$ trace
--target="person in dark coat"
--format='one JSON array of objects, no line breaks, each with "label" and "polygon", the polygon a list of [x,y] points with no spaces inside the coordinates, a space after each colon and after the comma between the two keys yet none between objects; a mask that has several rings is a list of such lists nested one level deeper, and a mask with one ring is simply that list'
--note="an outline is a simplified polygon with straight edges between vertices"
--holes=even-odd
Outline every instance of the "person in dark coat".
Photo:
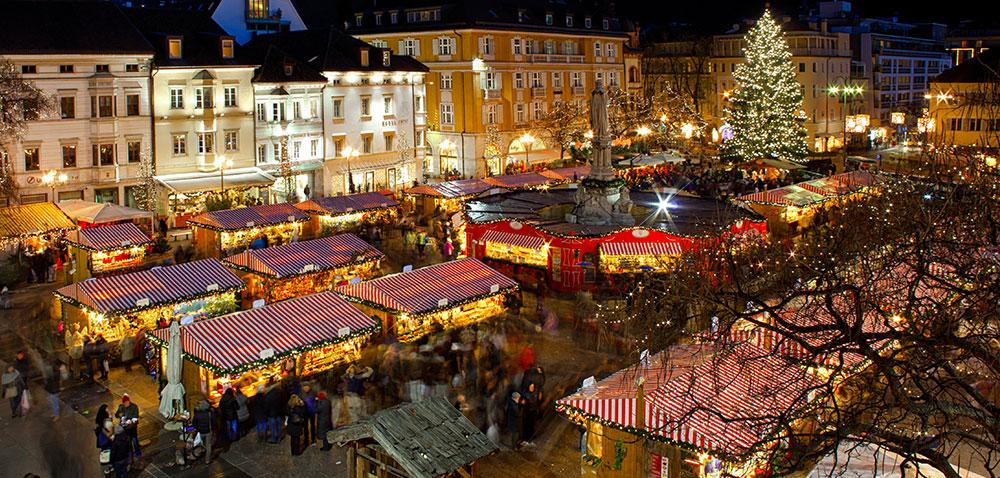
[{"label": "person in dark coat", "polygon": [[140,444],[138,438],[138,431],[139,409],[137,405],[131,401],[128,394],[123,394],[121,403],[115,413],[115,416],[125,428],[125,434],[129,436],[133,449],[134,456],[141,456]]},{"label": "person in dark coat", "polygon": [[321,450],[328,451],[332,448],[332,444],[327,439],[327,434],[332,428],[332,404],[323,391],[319,391],[316,396],[316,432],[317,438],[323,442]]},{"label": "person in dark coat", "polygon": [[219,410],[225,425],[226,435],[230,442],[236,441],[238,434],[238,412],[239,406],[236,400],[234,390],[230,387],[225,390],[219,402]]},{"label": "person in dark coat", "polygon": [[284,402],[280,387],[276,386],[272,386],[265,394],[265,404],[269,435],[269,442],[273,444],[280,442],[282,435],[282,419],[284,416]]},{"label": "person in dark coat", "polygon": [[296,395],[292,395],[289,400],[288,405],[289,408],[288,412],[286,429],[290,439],[291,455],[296,456],[301,455],[304,449],[303,442],[303,435],[305,432],[306,411],[304,401]]},{"label": "person in dark coat", "polygon": [[205,449],[205,463],[208,464],[212,462],[212,448],[214,440],[213,429],[213,423],[214,419],[211,406],[207,401],[203,399],[195,411],[193,418],[193,426],[201,436],[203,445]]},{"label": "person in dark coat", "polygon": [[257,387],[256,394],[250,398],[250,408],[253,414],[256,426],[257,442],[263,442],[267,437],[268,422],[267,419],[267,409],[265,397],[265,388],[263,384]]},{"label": "person in dark coat", "polygon": [[98,334],[97,338],[94,343],[98,368],[100,372],[100,380],[108,380],[109,367],[108,362],[108,354],[110,347],[110,345],[102,334]]},{"label": "person in dark coat", "polygon": [[127,478],[130,459],[131,459],[131,438],[120,425],[115,427],[114,432],[114,437],[111,446],[111,462],[115,472],[116,478]]}]

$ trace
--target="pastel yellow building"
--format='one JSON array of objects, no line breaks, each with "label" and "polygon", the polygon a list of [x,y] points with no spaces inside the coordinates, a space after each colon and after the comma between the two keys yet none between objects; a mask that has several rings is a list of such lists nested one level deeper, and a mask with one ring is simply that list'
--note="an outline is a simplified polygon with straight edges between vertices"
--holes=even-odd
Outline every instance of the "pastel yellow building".
[{"label": "pastel yellow building", "polygon": [[[378,47],[391,48],[396,54],[412,56],[430,68],[427,84],[428,138],[429,153],[421,166],[424,178],[449,176],[478,177],[501,173],[509,164],[520,161],[535,163],[558,159],[559,147],[545,144],[541,135],[531,131],[532,122],[545,115],[555,102],[577,102],[583,105],[598,79],[607,86],[620,87],[625,83],[624,48],[628,38],[620,29],[618,19],[597,13],[608,10],[582,8],[586,2],[568,2],[557,9],[501,3],[484,13],[461,3],[407,9],[402,2],[390,2],[391,6],[378,2],[379,7],[356,12],[348,26],[348,32]],[[533,141],[521,141],[525,132],[532,132]],[[498,134],[488,134],[494,125]]]},{"label": "pastel yellow building", "polygon": [[[921,121],[921,128],[930,142],[961,146],[972,146],[996,150],[1000,145],[1000,99],[995,72],[1000,68],[1000,51],[996,52],[991,51],[977,56],[977,60],[964,62],[944,72],[932,81],[929,93],[925,97],[929,107],[929,118]],[[935,125],[927,131],[927,124]]]}]

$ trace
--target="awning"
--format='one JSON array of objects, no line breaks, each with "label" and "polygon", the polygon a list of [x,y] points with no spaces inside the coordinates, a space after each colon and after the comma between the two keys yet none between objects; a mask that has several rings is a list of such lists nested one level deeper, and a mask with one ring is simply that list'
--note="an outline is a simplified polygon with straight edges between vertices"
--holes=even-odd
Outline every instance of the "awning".
[{"label": "awning", "polygon": [[518,288],[516,282],[473,258],[467,258],[426,267],[408,272],[395,274],[359,283],[342,286],[338,291],[349,300],[377,307],[384,310],[414,314],[421,314],[454,307]]},{"label": "awning", "polygon": [[124,314],[225,292],[242,290],[245,286],[241,279],[215,259],[205,259],[198,261],[164,267],[157,267],[147,270],[120,275],[89,279],[59,289],[54,293],[62,300],[89,308],[101,313]]},{"label": "awning", "polygon": [[482,241],[492,242],[531,249],[541,249],[545,243],[544,239],[540,237],[517,234],[493,230],[489,230],[482,236]]},{"label": "awning", "polygon": [[195,226],[218,231],[232,231],[264,226],[268,226],[286,223],[309,221],[309,216],[303,211],[290,204],[281,203],[270,205],[263,205],[209,212],[201,214],[188,220],[187,223]]},{"label": "awning", "polygon": [[219,171],[209,172],[182,173],[178,174],[158,176],[154,177],[157,181],[174,193],[189,193],[215,191],[221,190],[223,180],[226,189],[243,189],[257,186],[266,187],[273,185],[276,179],[259,168],[252,167],[250,168],[228,169],[224,171],[224,179]]},{"label": "awning", "polygon": [[152,212],[132,208],[110,203],[102,203],[80,200],[67,200],[59,203],[58,207],[68,216],[74,220],[94,224],[100,224],[139,219],[151,220],[153,216]]},{"label": "awning", "polygon": [[405,191],[408,195],[420,195],[453,199],[469,197],[480,194],[494,187],[480,179],[466,179],[433,184],[427,184],[413,187]]},{"label": "awning", "polygon": [[76,225],[57,207],[51,203],[38,203],[34,204],[0,208],[0,239],[16,239],[24,236],[41,234],[52,232],[75,229]]},{"label": "awning", "polygon": [[540,171],[541,174],[551,179],[559,181],[568,181],[579,180],[585,177],[590,173],[591,167],[587,165],[586,165],[572,167],[558,168]]},{"label": "awning", "polygon": [[88,228],[71,232],[68,236],[68,241],[88,250],[107,251],[143,245],[152,243],[152,241],[138,226],[131,222]]},{"label": "awning", "polygon": [[653,166],[663,164],[672,164],[685,162],[685,158],[664,152],[654,154],[637,156],[629,159],[624,159],[616,163],[615,166],[621,168]]},{"label": "awning", "polygon": [[[289,356],[378,331],[379,324],[333,292],[322,293],[286,300],[259,308],[194,322],[181,327],[181,341],[185,357],[203,364],[219,374],[232,374],[251,364],[257,368]],[[159,329],[147,335],[162,346],[169,338],[169,329]]]},{"label": "awning", "polygon": [[304,211],[333,216],[384,209],[395,208],[400,205],[391,197],[379,192],[371,192],[349,195],[333,196],[311,199],[300,203],[295,206]]},{"label": "awning", "polygon": [[677,242],[610,242],[601,244],[601,254],[608,256],[629,255],[627,256],[642,255],[658,256],[663,255],[681,255],[683,251],[681,244]]},{"label": "awning", "polygon": [[493,186],[508,189],[519,189],[535,187],[550,183],[552,179],[542,174],[533,172],[528,173],[494,176],[485,178],[483,181]]},{"label": "awning", "polygon": [[384,258],[382,253],[353,234],[343,234],[339,235],[262,249],[248,251],[225,258],[222,262],[239,269],[276,278],[285,278],[367,262]]}]

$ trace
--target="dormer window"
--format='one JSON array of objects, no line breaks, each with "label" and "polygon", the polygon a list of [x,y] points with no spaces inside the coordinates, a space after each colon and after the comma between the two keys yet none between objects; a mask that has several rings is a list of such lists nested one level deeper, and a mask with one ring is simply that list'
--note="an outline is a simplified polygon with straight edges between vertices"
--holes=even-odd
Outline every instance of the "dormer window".
[{"label": "dormer window", "polygon": [[355,24],[357,27],[361,27],[363,23],[363,14],[359,14],[361,13],[355,15]]},{"label": "dormer window", "polygon": [[294,64],[290,62],[286,62],[283,66],[285,76],[292,76],[294,71]]},{"label": "dormer window", "polygon": [[168,38],[168,55],[169,59],[178,59],[182,58],[182,38]]},{"label": "dormer window", "polygon": [[525,19],[526,15],[525,10],[521,9],[519,9],[517,13],[517,16],[518,22],[523,22]]},{"label": "dormer window", "polygon": [[604,30],[608,30],[610,26],[610,23],[608,19],[603,19],[602,22],[602,27]]},{"label": "dormer window", "polygon": [[234,58],[234,40],[231,38],[221,38],[221,54],[224,59],[230,59]]},{"label": "dormer window", "polygon": [[387,67],[390,66],[391,62],[391,52],[389,51],[383,51],[382,54],[382,62],[383,66]]},{"label": "dormer window", "polygon": [[566,27],[572,27],[573,25],[573,16],[571,15],[567,15],[565,19]]},{"label": "dormer window", "polygon": [[397,24],[398,20],[398,13],[397,11],[394,11],[390,12],[390,23],[393,24]]},{"label": "dormer window", "polygon": [[589,29],[592,28],[592,18],[588,16],[586,17],[585,18],[585,22],[584,24],[585,28]]},{"label": "dormer window", "polygon": [[546,13],[545,18],[545,23],[550,26],[553,25],[553,14],[551,13]]},{"label": "dormer window", "polygon": [[364,48],[360,50],[360,59],[361,65],[365,67],[369,66],[369,50],[366,48]]}]

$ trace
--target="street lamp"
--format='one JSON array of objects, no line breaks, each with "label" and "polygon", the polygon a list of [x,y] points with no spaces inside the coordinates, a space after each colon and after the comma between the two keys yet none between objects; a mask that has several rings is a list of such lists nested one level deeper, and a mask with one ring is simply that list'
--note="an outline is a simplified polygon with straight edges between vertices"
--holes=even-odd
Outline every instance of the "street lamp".
[{"label": "street lamp", "polygon": [[842,134],[842,148],[846,162],[847,146],[847,102],[850,97],[862,95],[864,91],[862,86],[856,85],[834,85],[827,88],[828,95],[836,97],[839,96],[843,103],[843,112],[844,126]]},{"label": "street lamp", "polygon": [[342,153],[342,157],[344,157],[347,161],[347,165],[348,187],[350,193],[354,193],[355,188],[352,175],[350,159],[352,158],[358,158],[361,152],[356,149],[349,146],[346,146]]},{"label": "street lamp", "polygon": [[51,187],[52,201],[54,204],[58,202],[56,198],[56,192],[55,190],[57,185],[65,184],[68,180],[68,176],[64,173],[60,173],[55,170],[50,170],[42,175],[41,180],[42,183]]},{"label": "street lamp", "polygon": [[224,170],[233,166],[233,159],[225,159],[221,157],[217,157],[214,162],[215,166],[219,169],[220,175],[220,184],[221,192],[224,193],[225,191],[224,174]]},{"label": "street lamp", "polygon": [[518,138],[524,148],[525,152],[525,168],[527,168],[529,161],[529,152],[531,147],[536,139],[530,133],[526,132]]}]

